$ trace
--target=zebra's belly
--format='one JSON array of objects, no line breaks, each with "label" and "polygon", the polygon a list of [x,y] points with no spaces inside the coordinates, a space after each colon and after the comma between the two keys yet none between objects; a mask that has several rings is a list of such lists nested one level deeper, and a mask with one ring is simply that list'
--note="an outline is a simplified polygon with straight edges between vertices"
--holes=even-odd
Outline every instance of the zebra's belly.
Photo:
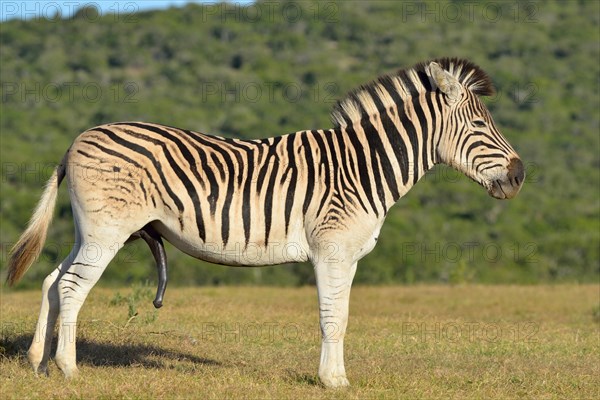
[{"label": "zebra's belly", "polygon": [[264,241],[250,240],[246,241],[245,237],[232,236],[225,244],[217,233],[212,234],[207,230],[207,239],[203,242],[195,234],[183,232],[172,229],[159,222],[155,227],[165,239],[182,251],[191,256],[199,259],[219,264],[235,266],[256,266],[273,265],[285,263],[307,261],[309,257],[309,247],[302,233],[298,230],[289,231],[287,235],[273,235],[265,246]]}]

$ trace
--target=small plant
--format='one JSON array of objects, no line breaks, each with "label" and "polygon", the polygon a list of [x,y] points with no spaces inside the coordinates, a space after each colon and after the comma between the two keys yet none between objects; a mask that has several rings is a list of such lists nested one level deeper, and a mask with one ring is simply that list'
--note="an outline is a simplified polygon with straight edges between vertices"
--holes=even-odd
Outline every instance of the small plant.
[{"label": "small plant", "polygon": [[451,269],[450,268],[448,280],[450,284],[455,285],[465,284],[473,281],[475,273],[472,269],[471,270],[465,261],[461,260]]},{"label": "small plant", "polygon": [[116,306],[124,303],[125,299],[124,298],[120,293],[121,292],[117,292],[110,301],[109,304],[111,306]]},{"label": "small plant", "polygon": [[[109,303],[112,306],[118,306],[123,304],[127,304],[128,310],[128,322],[130,321],[138,315],[138,305],[140,301],[151,300],[153,296],[149,283],[147,281],[142,284],[133,284],[131,293],[124,297],[119,291],[115,294]],[[154,316],[146,316],[144,321],[149,323],[155,321],[157,317],[156,312]]]}]

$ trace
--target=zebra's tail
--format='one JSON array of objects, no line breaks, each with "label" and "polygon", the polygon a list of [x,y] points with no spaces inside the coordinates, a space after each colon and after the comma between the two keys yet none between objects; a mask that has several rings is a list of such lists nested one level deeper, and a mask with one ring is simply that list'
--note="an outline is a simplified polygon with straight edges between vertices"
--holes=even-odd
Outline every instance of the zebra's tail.
[{"label": "zebra's tail", "polygon": [[39,256],[45,241],[48,229],[52,219],[56,201],[59,186],[65,176],[65,159],[54,171],[52,175],[46,184],[45,189],[30,220],[26,229],[20,237],[9,253],[7,283],[11,286],[18,282],[26,272],[31,265]]}]

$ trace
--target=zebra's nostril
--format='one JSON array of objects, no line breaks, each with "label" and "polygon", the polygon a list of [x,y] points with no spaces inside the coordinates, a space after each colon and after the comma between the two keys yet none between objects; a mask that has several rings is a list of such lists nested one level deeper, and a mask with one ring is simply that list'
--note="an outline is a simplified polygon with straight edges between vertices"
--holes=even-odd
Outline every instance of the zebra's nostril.
[{"label": "zebra's nostril", "polygon": [[518,158],[512,158],[508,166],[508,176],[509,180],[514,180],[518,186],[523,182],[525,176],[525,172],[524,167],[522,161]]}]

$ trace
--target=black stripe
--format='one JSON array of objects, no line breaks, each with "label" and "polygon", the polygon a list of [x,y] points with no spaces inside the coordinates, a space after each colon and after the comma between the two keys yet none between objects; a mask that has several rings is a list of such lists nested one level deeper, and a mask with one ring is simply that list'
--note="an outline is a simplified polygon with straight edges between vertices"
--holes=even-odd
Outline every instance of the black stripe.
[{"label": "black stripe", "polygon": [[214,164],[215,164],[215,168],[218,172],[221,180],[225,182],[225,174],[224,170],[223,165],[217,156],[216,153],[211,153],[211,159]]},{"label": "black stripe", "polygon": [[[334,180],[334,189],[335,187],[334,195],[332,198],[332,202],[336,196],[342,196],[345,191],[345,185],[343,184],[342,169],[339,160],[338,154],[334,145],[333,130],[324,131],[326,141],[331,154],[332,163],[334,166],[333,170]],[[346,210],[346,206],[345,202],[341,202],[341,208]]]},{"label": "black stripe", "polygon": [[441,140],[446,134],[445,130],[446,128],[444,122],[443,114],[444,106],[442,103],[441,96],[439,90],[437,90],[435,96],[434,94],[434,98],[436,102],[436,110],[439,110],[441,118],[440,119],[440,130],[438,135],[438,139],[435,145],[435,148],[436,152],[439,151],[440,147]]},{"label": "black stripe", "polygon": [[496,135],[490,135],[482,131],[473,131],[470,136],[482,136],[487,139],[492,143],[500,150],[506,151],[508,154],[510,151],[503,143],[497,139]]},{"label": "black stripe", "polygon": [[72,283],[78,286],[78,287],[82,287],[81,286],[78,282],[71,280],[63,278],[62,277],[61,282],[67,282]]},{"label": "black stripe", "polygon": [[478,155],[473,158],[471,162],[473,163],[471,164],[475,164],[476,160],[480,158],[482,158],[505,159],[505,155],[500,153],[491,153],[493,154],[488,154]]},{"label": "black stripe", "polygon": [[[385,132],[392,148],[397,161],[401,169],[402,181],[405,186],[408,182],[409,174],[409,166],[408,149],[398,129],[391,119],[385,119],[387,120],[382,120]],[[403,107],[404,102],[396,90],[392,90],[393,86],[389,88],[385,86],[386,89],[396,105],[397,112],[403,126],[402,118],[406,119]]]},{"label": "black stripe", "polygon": [[[229,213],[233,197],[234,185],[233,177],[230,175],[228,175],[227,184],[227,189],[223,207],[222,209],[221,224],[221,236],[223,241],[223,245],[226,246],[228,242],[229,234],[229,224],[230,226],[229,217]],[[227,163],[231,163],[230,159]]]},{"label": "black stripe", "polygon": [[[356,189],[356,197],[364,211],[368,213],[367,207],[363,201],[362,197],[361,197],[356,184],[356,180],[357,176],[354,174],[355,168],[355,161],[351,154],[351,150],[352,146],[346,146],[345,152],[347,156],[347,160],[349,164],[349,171],[352,171],[350,179]],[[347,137],[344,133],[344,142]],[[340,131],[340,133],[344,132],[345,131]]]},{"label": "black stripe", "polygon": [[72,266],[77,265],[93,267],[97,267],[96,265],[90,264],[79,262],[74,262],[70,265]]},{"label": "black stripe", "polygon": [[378,216],[378,212],[372,196],[371,184],[368,172],[366,157],[361,143],[351,123],[346,126],[346,131],[350,140],[351,144],[354,149],[356,156],[357,167],[359,172],[359,179],[362,187],[366,195],[372,210],[374,211],[376,216]]},{"label": "black stripe", "polygon": [[277,154],[277,147],[282,139],[280,136],[273,139],[273,143],[269,146],[267,158],[262,170],[266,173],[269,167],[269,160],[273,157],[273,167],[269,176],[267,186],[265,198],[265,202],[263,205],[263,209],[265,220],[265,246],[269,244],[269,236],[271,232],[271,223],[273,220],[273,199],[275,196],[273,189],[275,186],[275,182],[277,179],[277,175],[279,172],[279,158]]},{"label": "black stripe", "polygon": [[[421,137],[422,141],[421,146],[421,164],[425,173],[430,168],[428,160],[427,145],[428,135],[430,131],[428,125],[427,120],[422,107],[419,97],[413,97],[412,104],[416,114],[419,121]],[[415,168],[418,169],[415,164]]]},{"label": "black stripe", "polygon": [[[430,157],[434,164],[437,163],[437,156],[436,149],[434,143],[435,136],[436,132],[436,121],[437,123],[436,115],[436,111],[433,105],[430,92],[425,95],[426,101],[430,117],[431,117],[431,144],[427,143],[424,145],[429,148],[430,153]],[[439,136],[442,133],[437,132]]]},{"label": "black stripe", "polygon": [[[478,172],[481,173],[489,169],[497,168],[498,167],[502,167],[502,165],[498,163],[494,163],[494,161],[488,161],[480,163],[477,167]],[[487,166],[484,168],[480,168],[484,166]],[[487,165],[490,164],[492,165]]]},{"label": "black stripe", "polygon": [[91,155],[79,149],[78,148],[77,152],[88,158],[96,160],[97,160],[101,163],[106,161],[94,155]]},{"label": "black stripe", "polygon": [[266,175],[268,171],[271,160],[273,158],[273,168],[267,184],[265,199],[263,206],[265,221],[265,246],[267,245],[270,233],[272,217],[272,206],[274,194],[273,190],[278,169],[279,162],[277,154],[277,146],[282,139],[281,137],[275,137],[270,145],[268,140],[267,153],[264,161],[259,171],[257,179],[257,196],[259,196],[266,179]]},{"label": "black stripe", "polygon": [[290,183],[288,187],[285,204],[285,233],[287,237],[289,227],[289,223],[292,209],[295,197],[295,191],[297,182],[298,172],[295,161],[294,142],[297,134],[292,134],[286,137],[287,143],[287,152],[288,160],[287,171],[291,171]]},{"label": "black stripe", "polygon": [[209,205],[210,211],[210,215],[214,217],[216,211],[216,207],[219,196],[220,186],[216,179],[215,170],[220,171],[220,167],[221,165],[213,152],[211,160],[216,160],[220,165],[214,167],[209,163],[208,158],[206,154],[205,149],[192,143],[190,143],[194,148],[200,159],[202,171],[206,177],[210,187],[210,192],[207,197]]},{"label": "black stripe", "polygon": [[330,155],[333,175],[335,177],[334,180],[335,187],[337,192],[341,192],[341,187],[339,181],[340,180],[338,174],[341,169],[340,160],[334,144],[333,131],[331,130],[323,130],[322,133],[324,138],[324,142],[330,151]]},{"label": "black stripe", "polygon": [[[467,159],[473,150],[475,150],[477,147],[482,146],[486,148],[486,149],[495,150],[502,150],[494,146],[482,141],[476,141],[472,143],[468,146],[468,147],[465,154]],[[463,142],[463,146],[464,148],[464,144]]]},{"label": "black stripe", "polygon": [[421,83],[424,86],[425,92],[431,92],[433,89],[430,83],[429,77],[425,72],[420,70],[421,71],[416,71],[417,76],[418,76]]},{"label": "black stripe", "polygon": [[278,143],[281,141],[281,137],[274,138],[273,144],[268,145],[266,157],[259,171],[257,182],[257,193],[260,192],[265,181],[266,176],[271,158],[277,158],[276,148]]},{"label": "black stripe", "polygon": [[81,279],[84,280],[89,280],[89,279],[82,276],[76,273],[68,271],[66,271],[65,274],[68,274],[76,276]]},{"label": "black stripe", "polygon": [[[269,179],[267,186],[264,206],[265,226],[265,245],[267,247],[271,228],[271,226],[273,209],[272,208],[273,200],[275,196],[274,187],[276,180],[277,175],[279,171],[279,161],[278,157],[274,157],[274,161],[272,170]],[[275,147],[275,144],[272,146]]]},{"label": "black stripe", "polygon": [[316,215],[319,216],[323,208],[335,183],[332,180],[331,171],[332,167],[329,163],[329,161],[325,144],[321,137],[322,131],[317,131],[313,130],[312,132],[314,136],[313,136],[319,147],[321,155],[319,162],[319,168],[320,170],[320,165],[324,165],[325,172],[325,176],[324,185],[325,191],[322,195],[320,203]]},{"label": "black stripe", "polygon": [[[367,210],[359,194],[354,181],[353,175],[350,171],[349,166],[349,161],[352,161],[349,156],[350,160],[347,159],[347,150],[345,140],[345,138],[340,129],[332,129],[332,134],[336,139],[338,146],[340,150],[341,164],[343,168],[343,178],[341,184],[343,185],[343,189],[353,195],[358,200],[365,211]],[[349,201],[354,204],[353,198],[349,198]]]},{"label": "black stripe", "polygon": [[[238,175],[238,187],[242,187],[242,182],[244,178],[244,171],[248,172],[246,176],[248,176],[251,180],[254,169],[254,158],[252,150],[248,149],[243,149],[246,153],[246,163],[244,160],[240,152],[233,149],[228,150],[233,154],[237,163],[240,167],[240,172]],[[248,179],[246,179],[246,184],[248,184]],[[245,165],[247,168],[244,170]]]},{"label": "black stripe", "polygon": [[419,160],[419,154],[417,133],[415,128],[412,122],[404,112],[399,113],[401,123],[408,135],[411,146],[413,153],[413,184],[417,183],[419,176],[419,170],[418,166]]},{"label": "black stripe", "polygon": [[408,73],[408,71],[403,71],[400,75],[401,80],[403,85],[405,89],[413,98],[417,96],[413,96],[419,93],[416,88],[416,87],[413,82],[412,79]]},{"label": "black stripe", "polygon": [[246,149],[246,154],[247,176],[245,184],[243,190],[242,213],[243,224],[244,228],[245,242],[245,246],[247,247],[249,242],[250,236],[250,230],[252,217],[251,213],[252,209],[251,205],[250,196],[252,187],[254,184],[253,180],[254,170],[254,152],[250,149]]},{"label": "black stripe", "polygon": [[308,133],[304,132],[301,136],[302,146],[304,149],[305,158],[306,174],[306,184],[307,182],[305,197],[303,203],[302,212],[305,217],[313,195],[315,183],[315,177],[314,164],[311,146],[308,140]]}]

